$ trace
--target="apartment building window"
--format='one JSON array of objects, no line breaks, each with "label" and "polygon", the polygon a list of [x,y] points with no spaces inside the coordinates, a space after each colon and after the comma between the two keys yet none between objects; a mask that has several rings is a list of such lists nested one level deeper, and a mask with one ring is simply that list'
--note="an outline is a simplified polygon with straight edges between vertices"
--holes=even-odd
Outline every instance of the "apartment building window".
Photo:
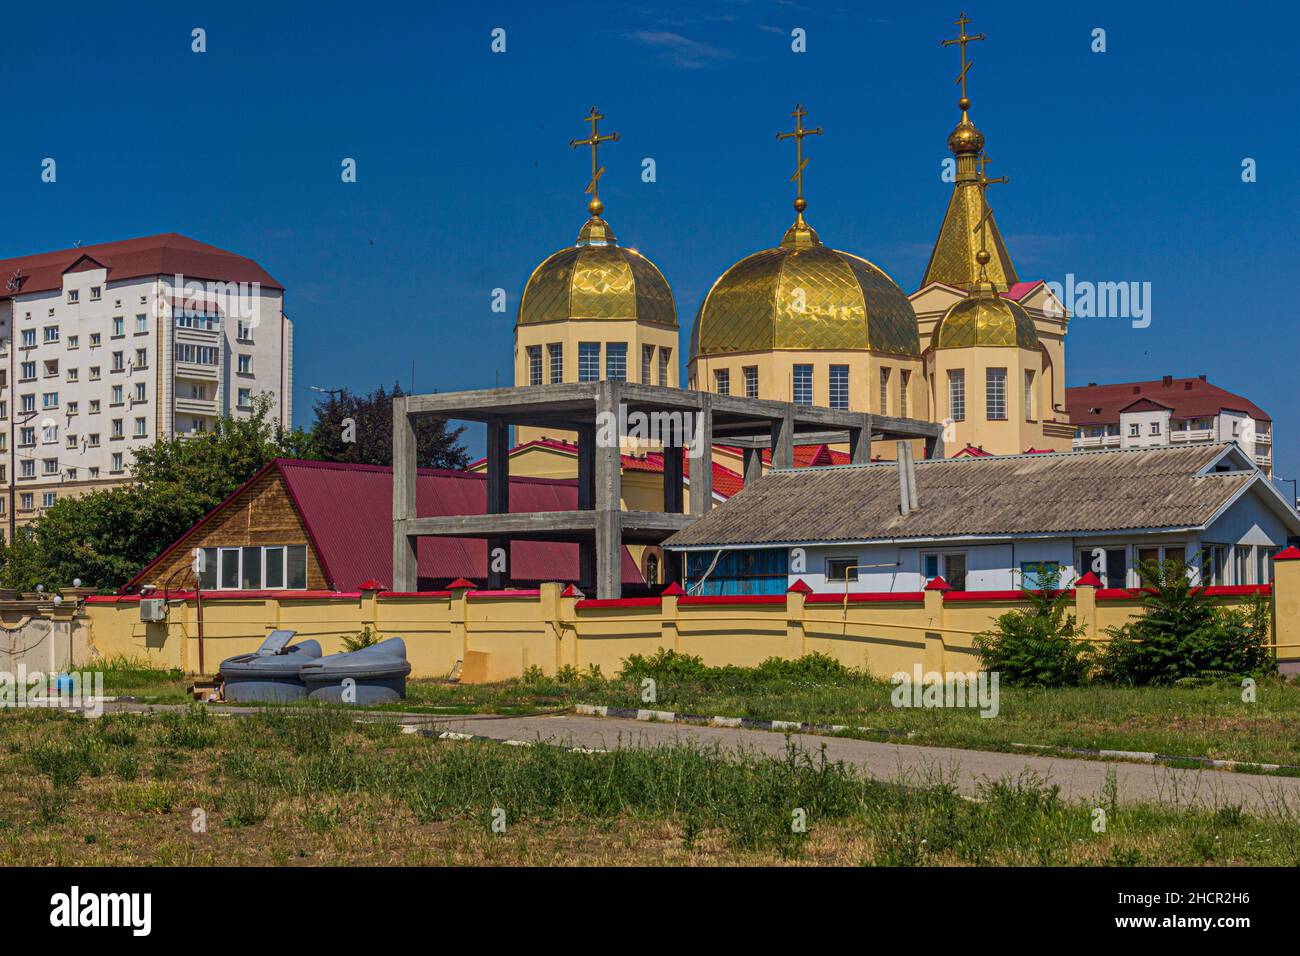
[{"label": "apartment building window", "polygon": [[21,478],[34,478],[36,474],[36,464],[34,460],[28,459],[20,462],[20,471],[19,473]]},{"label": "apartment building window", "polygon": [[93,348],[101,346],[102,337],[100,333],[91,333],[89,339],[89,347]]},{"label": "apartment building window", "polygon": [[641,377],[640,381],[644,384],[653,384],[652,378],[652,374],[654,367],[654,355],[655,347],[652,345],[643,345],[642,351],[641,372]]},{"label": "apartment building window", "polygon": [[99,448],[101,443],[99,433],[89,433],[87,443],[89,448]]},{"label": "apartment building window", "polygon": [[858,581],[859,559],[855,556],[847,556],[845,557],[829,557],[825,559],[825,576],[827,583],[846,583]]},{"label": "apartment building window", "polygon": [[730,395],[730,378],[728,369],[718,369],[714,371],[715,385],[715,392],[720,395]]},{"label": "apartment building window", "polygon": [[66,375],[67,381],[71,383],[75,383],[79,381],[79,369],[75,368],[68,368]]},{"label": "apartment building window", "polygon": [[[540,346],[527,346],[526,353],[528,368],[528,385],[542,385],[542,358]],[[241,365],[245,357],[241,356]],[[241,366],[241,372],[245,370]]]},{"label": "apartment building window", "polygon": [[1007,416],[1006,381],[1006,368],[988,368],[986,372],[986,415],[989,420],[1005,420]]},{"label": "apartment building window", "polygon": [[578,369],[578,382],[598,381],[600,376],[600,342],[579,342]]},{"label": "apartment building window", "polygon": [[125,331],[124,317],[120,316],[116,316],[112,318],[112,330],[111,334],[113,338],[117,338],[124,337]]},{"label": "apartment building window", "polygon": [[1161,426],[1159,422],[1150,422],[1150,436],[1159,436],[1161,433]]},{"label": "apartment building window", "polygon": [[237,341],[244,342],[253,342],[252,330],[252,324],[244,320],[237,320],[236,333]]},{"label": "apartment building window", "polygon": [[114,452],[111,457],[110,473],[121,473],[124,469],[124,455],[120,452]]},{"label": "apartment building window", "polygon": [[829,371],[829,397],[830,407],[834,409],[849,409],[849,367],[845,365],[831,365]]},{"label": "apartment building window", "polygon": [[90,289],[90,301],[100,301],[102,296],[102,288],[99,286],[92,286]]},{"label": "apartment building window", "polygon": [[100,414],[101,401],[97,399],[89,400],[89,414]]},{"label": "apartment building window", "polygon": [[1130,423],[1129,428],[1129,437],[1140,437],[1140,423]]},{"label": "apartment building window", "polygon": [[556,384],[564,382],[564,373],[563,356],[564,352],[562,343],[550,343],[547,347],[550,370],[549,383]]},{"label": "apartment building window", "polygon": [[111,434],[111,438],[120,438],[124,437],[124,420],[119,418],[112,420]]},{"label": "apartment building window", "polygon": [[72,433],[68,433],[65,437],[65,447],[71,450],[76,450],[78,446],[77,436]]},{"label": "apartment building window", "polygon": [[1025,421],[1035,421],[1034,384],[1034,372],[1031,370],[1024,370],[1024,399]]},{"label": "apartment building window", "polygon": [[79,349],[79,336],[75,335],[71,335],[66,338],[66,347],[70,350]]},{"label": "apartment building window", "polygon": [[796,404],[811,406],[813,402],[813,366],[806,364],[797,364],[793,368],[792,401]]},{"label": "apartment building window", "polygon": [[147,385],[143,382],[139,382],[135,384],[134,391],[134,402],[139,403],[143,403],[147,401]]},{"label": "apartment building window", "polygon": [[670,361],[672,352],[672,348],[667,348],[660,346],[658,353],[658,378],[657,383],[661,386],[668,386],[670,381]]},{"label": "apartment building window", "polygon": [[889,415],[889,405],[888,400],[890,373],[892,370],[887,367],[880,368],[879,395],[880,400],[879,409],[880,414],[885,415]]},{"label": "apartment building window", "polygon": [[37,376],[36,369],[36,363],[33,361],[25,361],[20,364],[20,377],[19,381],[25,382],[35,380]]},{"label": "apartment building window", "polygon": [[110,404],[114,406],[119,406],[124,404],[124,386],[120,385],[113,385],[111,391],[111,400]]},{"label": "apartment building window", "polygon": [[88,467],[88,477],[93,480],[100,478],[100,468],[97,466]]},{"label": "apartment building window", "polygon": [[43,329],[44,335],[44,342],[48,344],[58,342],[60,337],[59,334],[59,328],[56,326],[48,326]]},{"label": "apartment building window", "polygon": [[42,444],[57,444],[59,436],[59,426],[56,424],[47,424],[42,426],[41,431],[41,440]]},{"label": "apartment building window", "polygon": [[36,431],[34,426],[24,426],[19,431],[19,447],[30,447],[36,445]]},{"label": "apartment building window", "polygon": [[59,474],[59,467],[57,457],[52,459],[43,459],[43,474],[47,476],[53,476]]},{"label": "apartment building window", "polygon": [[147,419],[144,417],[136,417],[134,421],[135,426],[134,437],[138,439],[147,437]]},{"label": "apartment building window", "polygon": [[908,417],[909,413],[909,390],[911,370],[900,370],[899,407],[899,415],[902,417]]},{"label": "apartment building window", "polygon": [[27,393],[20,397],[22,413],[34,413],[36,410],[36,397],[34,393]]},{"label": "apartment building window", "polygon": [[73,481],[77,480],[77,475],[78,469],[75,467],[65,468],[65,473],[64,473],[66,480]]},{"label": "apartment building window", "polygon": [[203,365],[214,366],[218,365],[218,348],[211,346],[200,346],[189,343],[176,343],[175,350],[175,361]]},{"label": "apartment building window", "polygon": [[948,396],[949,416],[954,421],[965,421],[965,393],[964,370],[948,370]]},{"label": "apartment building window", "polygon": [[46,378],[57,377],[59,373],[59,363],[57,359],[52,360],[46,360],[44,363],[44,375]]},{"label": "apartment building window", "polygon": [[67,292],[67,304],[75,304],[79,302],[79,290],[73,289],[69,289]]},{"label": "apartment building window", "polygon": [[759,385],[758,368],[755,366],[748,366],[743,368],[744,383],[745,391],[745,397],[750,398],[759,398]]},{"label": "apartment building window", "polygon": [[[146,348],[135,349],[135,367],[139,369],[148,369],[148,352]],[[250,363],[249,367],[251,371],[251,357],[249,358]]]},{"label": "apartment building window", "polygon": [[23,329],[21,335],[21,347],[26,348],[34,347],[37,345],[36,336],[36,331],[33,329]]},{"label": "apartment building window", "polygon": [[627,381],[627,343],[606,343],[606,379],[610,381]]},{"label": "apartment building window", "polygon": [[0,420],[4,420],[8,419],[7,401],[0,401]]},{"label": "apartment building window", "polygon": [[42,501],[43,507],[48,508],[52,507],[55,503],[57,499],[57,492],[44,492]]},{"label": "apartment building window", "polygon": [[69,416],[76,416],[79,412],[79,401],[70,401],[66,403],[66,414]]},{"label": "apartment building window", "polygon": [[239,388],[237,394],[237,404],[240,409],[248,409],[252,407],[251,393],[251,389],[247,388]]},{"label": "apartment building window", "polygon": [[111,371],[120,371],[124,370],[124,353],[121,351],[116,351],[112,353],[111,364]]},{"label": "apartment building window", "polygon": [[145,314],[137,314],[136,316],[135,335],[147,334],[149,330],[148,323],[148,316]]},{"label": "apartment building window", "polygon": [[[237,373],[243,375],[252,375],[252,354],[239,354],[237,362]],[[532,377],[531,370],[533,357],[533,353],[536,352],[537,374],[537,381],[529,383],[534,384],[540,384],[540,347],[529,347],[530,371],[530,381]]]},{"label": "apartment building window", "polygon": [[20,509],[29,511],[33,509],[34,505],[34,493],[27,492],[20,495]]}]

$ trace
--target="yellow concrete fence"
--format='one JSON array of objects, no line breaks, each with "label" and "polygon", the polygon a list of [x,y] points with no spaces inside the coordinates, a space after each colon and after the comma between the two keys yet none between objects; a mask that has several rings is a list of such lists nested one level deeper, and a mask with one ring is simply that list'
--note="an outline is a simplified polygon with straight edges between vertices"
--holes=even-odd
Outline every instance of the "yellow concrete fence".
[{"label": "yellow concrete fence", "polygon": [[[534,590],[498,591],[463,589],[415,594],[384,592],[238,592],[170,595],[165,623],[142,623],[138,597],[89,597],[75,607],[77,629],[88,636],[87,656],[101,660],[125,655],[196,674],[214,674],[224,658],[254,650],[271,630],[284,628],[320,642],[325,654],[344,650],[343,638],[369,628],[381,638],[403,636],[416,677],[447,677],[459,662],[462,681],[487,682],[516,677],[532,666],[550,675],[562,667],[597,667],[610,676],[630,654],[652,654],[662,648],[697,655],[710,665],[754,665],[769,657],[793,659],[815,651],[882,676],[921,664],[925,670],[960,671],[977,669],[974,635],[989,629],[998,616],[1024,604],[1018,592],[944,592],[940,590],[900,594],[811,594],[798,588],[777,596],[699,597],[670,592],[659,598],[589,600],[557,583]],[[1292,560],[1278,556],[1273,586],[1210,588],[1217,603],[1241,607],[1261,593],[1271,601],[1274,613],[1273,645],[1283,671],[1296,670],[1300,657],[1300,550]],[[1140,594],[1079,585],[1072,591],[1073,609],[1089,638],[1105,640],[1105,630],[1143,613]]]}]

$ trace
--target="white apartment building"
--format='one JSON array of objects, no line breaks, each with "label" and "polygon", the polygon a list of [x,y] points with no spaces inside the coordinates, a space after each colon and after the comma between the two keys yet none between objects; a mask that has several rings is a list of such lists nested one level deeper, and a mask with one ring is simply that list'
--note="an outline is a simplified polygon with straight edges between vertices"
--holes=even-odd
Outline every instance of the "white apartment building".
[{"label": "white apartment building", "polygon": [[1235,442],[1269,478],[1273,473],[1273,430],[1271,417],[1248,399],[1213,385],[1202,375],[1195,378],[1164,376],[1161,380],[1066,388],[1066,400],[1071,422],[1076,426],[1072,449],[1136,448],[1188,443]]},{"label": "white apartment building", "polygon": [[134,451],[162,437],[183,436],[210,429],[222,414],[246,415],[258,393],[269,393],[276,418],[291,422],[292,322],[283,314],[283,287],[255,261],[174,233],[0,260],[0,444],[0,510],[5,537],[63,497],[128,481]]}]

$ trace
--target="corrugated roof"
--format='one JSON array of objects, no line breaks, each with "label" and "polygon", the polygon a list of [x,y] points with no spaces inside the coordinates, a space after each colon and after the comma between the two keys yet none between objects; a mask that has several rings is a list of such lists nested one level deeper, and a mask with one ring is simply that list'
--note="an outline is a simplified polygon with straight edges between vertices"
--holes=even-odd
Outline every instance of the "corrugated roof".
[{"label": "corrugated roof", "polygon": [[899,482],[896,463],[773,471],[665,542],[666,547],[716,546],[1049,533],[1096,532],[1128,529],[1197,527],[1207,522],[1230,497],[1260,473],[1253,471],[1195,476],[1231,445],[1205,444],[1145,449],[953,458],[915,463],[920,509],[904,516],[899,513]]},{"label": "corrugated roof", "polygon": [[[334,590],[355,590],[361,582],[373,577],[392,587],[392,469],[388,467],[284,459],[276,462]],[[420,468],[417,481],[417,514],[422,517],[484,514],[486,510],[486,475],[476,473]],[[483,580],[487,577],[486,541],[479,539],[428,537],[420,539],[418,551],[420,590],[460,577]],[[579,577],[577,544],[519,540],[511,544],[511,578],[517,582],[577,581]],[[510,485],[511,512],[541,512],[577,510],[576,481],[534,478],[511,478]],[[626,547],[621,558],[623,583],[644,583]]]},{"label": "corrugated roof", "polygon": [[98,265],[106,267],[108,282],[151,276],[183,276],[187,279],[258,283],[264,288],[283,290],[283,286],[253,260],[176,233],[157,235],[72,248],[0,260],[0,300],[23,294],[61,289],[64,273],[76,266],[78,271]]},{"label": "corrugated roof", "polygon": [[1216,416],[1223,409],[1242,412],[1257,420],[1271,421],[1271,416],[1248,399],[1207,382],[1202,378],[1178,378],[1169,377],[1159,380],[1070,387],[1066,388],[1066,402],[1071,424],[1078,426],[1119,423],[1121,411],[1144,399],[1170,409],[1174,418],[1203,418]]}]

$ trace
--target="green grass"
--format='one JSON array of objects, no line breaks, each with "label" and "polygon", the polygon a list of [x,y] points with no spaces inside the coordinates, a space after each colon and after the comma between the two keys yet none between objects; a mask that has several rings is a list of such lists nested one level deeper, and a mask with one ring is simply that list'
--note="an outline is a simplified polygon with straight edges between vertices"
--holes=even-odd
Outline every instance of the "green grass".
[{"label": "green grass", "polygon": [[100,671],[104,673],[104,691],[107,696],[132,696],[158,703],[172,703],[188,700],[187,691],[190,682],[179,669],[171,668],[165,669],[155,667],[147,661],[123,656],[118,656],[105,661],[88,665],[81,670]]},{"label": "green grass", "polygon": [[[543,746],[524,748],[402,735],[391,721],[363,726],[338,709],[265,709],[253,717],[219,719],[180,714],[181,724],[137,714],[108,715],[96,721],[54,712],[18,711],[0,714],[0,865],[85,864],[250,865],[292,862],[393,865],[438,863],[597,864],[750,864],[975,865],[1300,864],[1300,810],[1283,803],[1258,816],[1231,805],[1208,810],[1105,802],[1105,831],[1095,831],[1095,807],[1067,801],[1032,775],[989,782],[970,800],[939,774],[908,786],[871,780],[854,768],[790,744],[783,758],[682,746],[585,754]],[[134,759],[138,775],[124,780],[117,769],[126,756]]]}]

